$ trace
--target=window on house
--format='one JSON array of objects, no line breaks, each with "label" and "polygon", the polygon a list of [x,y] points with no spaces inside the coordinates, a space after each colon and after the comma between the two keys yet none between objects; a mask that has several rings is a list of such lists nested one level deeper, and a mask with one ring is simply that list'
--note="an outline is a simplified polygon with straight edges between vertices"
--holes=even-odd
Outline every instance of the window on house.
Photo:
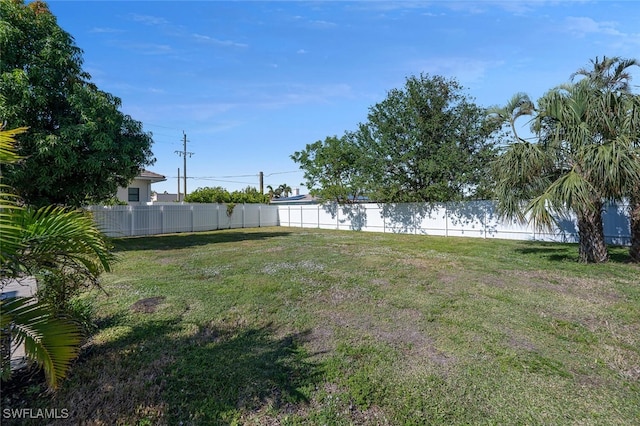
[{"label": "window on house", "polygon": [[128,188],[128,201],[131,202],[139,202],[140,200],[140,193],[139,195],[140,189],[138,188]]}]

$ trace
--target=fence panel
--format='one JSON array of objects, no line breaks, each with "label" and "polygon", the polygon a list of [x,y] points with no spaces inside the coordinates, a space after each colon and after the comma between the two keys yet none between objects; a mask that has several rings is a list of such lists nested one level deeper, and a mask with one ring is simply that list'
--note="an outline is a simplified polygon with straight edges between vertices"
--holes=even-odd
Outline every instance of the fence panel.
[{"label": "fence panel", "polygon": [[193,220],[193,232],[203,231],[207,231],[219,229],[218,211],[220,207],[218,204],[191,204],[191,209]]},{"label": "fence panel", "polygon": [[[537,240],[553,242],[578,242],[578,232],[575,215],[559,219],[556,227],[550,231],[538,231],[530,224],[504,220],[499,218],[494,201],[466,201],[468,202],[434,204],[416,203],[338,205],[333,203],[310,205],[278,205],[279,225],[286,226],[312,228],[334,229],[413,234],[524,240]],[[630,242],[630,227],[627,205],[607,205],[603,215],[605,236],[607,243],[627,246]]]},{"label": "fence panel", "polygon": [[105,234],[111,237],[137,236],[173,233],[204,231],[231,228],[242,228],[278,225],[278,210],[276,206],[253,204],[241,204],[234,207],[232,215],[228,217],[226,205],[220,204],[185,204],[168,203],[164,204],[125,206],[90,206],[86,208],[93,214],[94,220]]},{"label": "fence panel", "polygon": [[[521,224],[500,219],[495,210],[495,204],[490,201],[470,201],[462,203],[425,204],[421,203],[339,205],[335,204],[295,205],[280,205],[238,204],[229,215],[225,204],[178,204],[174,203],[134,206],[91,206],[87,208],[92,213],[97,224],[108,236],[117,237],[203,231],[219,229],[280,226],[414,234],[528,240],[538,240],[554,242],[578,242],[578,232],[575,217],[561,218],[553,231],[542,232],[533,228],[530,224]],[[626,245],[630,244],[630,225],[627,204],[607,205],[603,213],[605,237],[609,244]]]}]

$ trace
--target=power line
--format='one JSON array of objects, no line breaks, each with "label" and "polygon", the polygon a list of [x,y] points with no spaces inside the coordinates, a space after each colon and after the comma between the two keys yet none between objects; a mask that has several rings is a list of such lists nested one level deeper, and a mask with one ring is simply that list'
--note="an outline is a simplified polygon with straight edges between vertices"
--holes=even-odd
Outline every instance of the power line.
[{"label": "power line", "polygon": [[143,122],[143,125],[148,126],[150,126],[162,128],[166,129],[175,130],[177,131],[178,129],[174,127],[169,127],[152,123],[147,122]]},{"label": "power line", "polygon": [[255,185],[256,183],[255,181],[251,182],[237,181],[232,180],[214,179],[199,179],[195,178],[195,180],[202,180],[215,182],[234,183],[238,184]]},{"label": "power line", "polygon": [[302,172],[300,170],[297,170],[293,171],[277,172],[269,173],[271,174],[266,174],[265,177],[271,176],[274,175],[285,174],[298,173]]},{"label": "power line", "polygon": [[[209,179],[213,180],[220,179],[236,178],[251,177],[258,177],[260,173],[254,173],[252,174],[233,175],[213,176],[192,176],[187,179]],[[283,172],[275,172],[268,174],[263,175],[267,177],[274,175],[286,174],[295,173],[299,173],[302,171],[287,171]]]}]

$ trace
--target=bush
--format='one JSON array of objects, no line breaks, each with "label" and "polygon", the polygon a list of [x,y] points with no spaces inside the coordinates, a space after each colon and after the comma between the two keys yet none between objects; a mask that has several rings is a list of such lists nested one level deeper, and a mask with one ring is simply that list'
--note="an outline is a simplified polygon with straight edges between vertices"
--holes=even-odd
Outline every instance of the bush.
[{"label": "bush", "polygon": [[196,203],[235,203],[239,204],[248,203],[268,203],[269,199],[267,195],[261,193],[255,188],[249,186],[243,190],[230,192],[223,188],[218,186],[218,187],[211,187],[199,188],[185,197],[185,202]]}]

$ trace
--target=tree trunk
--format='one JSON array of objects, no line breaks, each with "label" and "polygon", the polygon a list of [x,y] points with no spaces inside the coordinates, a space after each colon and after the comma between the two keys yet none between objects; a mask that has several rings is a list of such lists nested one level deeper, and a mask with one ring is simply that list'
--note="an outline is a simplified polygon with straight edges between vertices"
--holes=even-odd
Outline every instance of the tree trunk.
[{"label": "tree trunk", "polygon": [[578,213],[579,249],[579,258],[580,262],[589,263],[600,263],[608,261],[608,254],[604,234],[602,216],[602,202],[596,202],[594,206],[593,210],[589,210]]},{"label": "tree trunk", "polygon": [[632,262],[640,262],[640,190],[635,194],[630,197],[629,214],[630,212],[630,234],[631,244],[629,252]]}]

